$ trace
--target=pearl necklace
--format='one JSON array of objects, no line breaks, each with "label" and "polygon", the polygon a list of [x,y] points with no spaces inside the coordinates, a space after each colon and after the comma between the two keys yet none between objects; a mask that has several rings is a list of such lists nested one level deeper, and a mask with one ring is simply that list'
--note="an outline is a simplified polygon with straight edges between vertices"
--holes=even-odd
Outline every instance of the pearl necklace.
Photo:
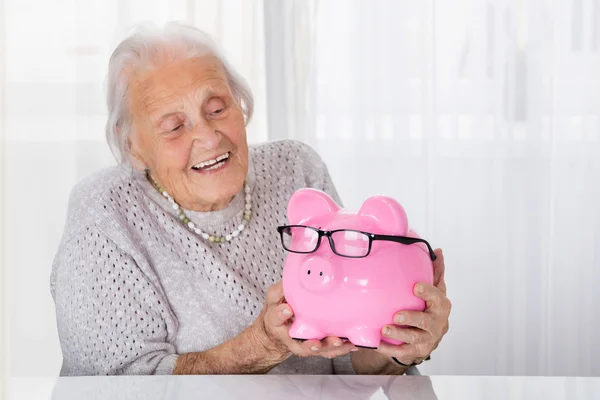
[{"label": "pearl necklace", "polygon": [[168,193],[160,187],[156,181],[151,176],[147,170],[146,174],[148,178],[159,192],[171,203],[173,209],[177,214],[179,220],[183,224],[191,231],[205,239],[211,242],[220,243],[228,242],[239,235],[245,228],[248,224],[251,218],[251,198],[250,189],[246,182],[244,183],[245,201],[244,217],[239,226],[230,234],[223,236],[211,235],[199,229],[185,214],[182,209]]}]

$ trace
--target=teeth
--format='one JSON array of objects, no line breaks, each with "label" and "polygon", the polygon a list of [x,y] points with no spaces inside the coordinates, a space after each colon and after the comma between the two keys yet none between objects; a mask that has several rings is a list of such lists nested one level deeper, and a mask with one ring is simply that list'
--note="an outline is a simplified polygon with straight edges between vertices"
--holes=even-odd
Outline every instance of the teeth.
[{"label": "teeth", "polygon": [[223,160],[227,159],[229,156],[229,152],[226,153],[220,156],[215,159],[208,160],[201,163],[193,166],[192,168],[197,169],[202,169],[210,166],[210,168],[206,168],[207,170],[210,169],[214,169],[219,167],[216,165],[213,167],[214,164],[218,163]]},{"label": "teeth", "polygon": [[223,164],[224,166],[224,162],[219,162],[219,163],[215,165],[205,169],[206,170],[213,170],[218,168],[222,166]]}]

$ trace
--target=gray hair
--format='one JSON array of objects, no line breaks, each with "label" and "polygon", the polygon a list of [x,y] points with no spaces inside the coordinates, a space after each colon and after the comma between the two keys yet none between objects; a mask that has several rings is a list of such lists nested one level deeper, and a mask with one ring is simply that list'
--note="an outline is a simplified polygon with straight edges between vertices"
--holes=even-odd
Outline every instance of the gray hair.
[{"label": "gray hair", "polygon": [[131,133],[132,123],[129,108],[129,81],[134,72],[150,69],[165,61],[184,60],[208,54],[215,56],[221,63],[223,67],[234,98],[243,110],[246,124],[250,121],[253,113],[254,103],[253,96],[247,83],[233,68],[224,57],[217,45],[208,34],[195,28],[178,23],[172,22],[160,28],[152,24],[138,25],[132,34],[120,43],[111,56],[109,63],[107,82],[107,95],[108,117],[106,127],[106,139],[115,158],[119,164],[129,163],[130,147],[129,137]]}]

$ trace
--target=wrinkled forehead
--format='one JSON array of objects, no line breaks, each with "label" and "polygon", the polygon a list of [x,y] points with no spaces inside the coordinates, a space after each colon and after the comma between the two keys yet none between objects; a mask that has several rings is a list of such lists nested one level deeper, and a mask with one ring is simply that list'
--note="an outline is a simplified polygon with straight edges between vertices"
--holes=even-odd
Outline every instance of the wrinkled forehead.
[{"label": "wrinkled forehead", "polygon": [[149,114],[155,112],[160,108],[190,94],[201,96],[206,96],[216,92],[229,91],[229,85],[225,71],[218,58],[211,54],[184,60],[178,60],[160,63],[150,69],[136,72],[131,80],[130,92],[132,105]]}]

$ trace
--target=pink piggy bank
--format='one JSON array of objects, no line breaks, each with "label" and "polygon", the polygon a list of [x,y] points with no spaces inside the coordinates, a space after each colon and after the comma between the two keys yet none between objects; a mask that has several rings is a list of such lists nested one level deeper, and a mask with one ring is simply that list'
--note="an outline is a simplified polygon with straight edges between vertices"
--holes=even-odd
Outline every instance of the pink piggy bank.
[{"label": "pink piggy bank", "polygon": [[283,287],[285,299],[294,311],[294,320],[289,331],[290,337],[298,340],[321,339],[327,336],[335,336],[346,339],[358,347],[377,348],[382,340],[393,345],[403,343],[382,336],[381,331],[384,325],[393,323],[393,316],[400,310],[424,310],[426,306],[424,301],[413,294],[414,285],[418,282],[433,283],[433,269],[432,262],[436,257],[430,245],[409,228],[407,217],[403,207],[392,198],[380,196],[371,197],[365,201],[357,213],[352,213],[339,207],[331,197],[319,190],[309,188],[297,190],[290,199],[288,206],[288,220],[290,225],[278,227],[283,246],[288,251],[283,270]]}]

